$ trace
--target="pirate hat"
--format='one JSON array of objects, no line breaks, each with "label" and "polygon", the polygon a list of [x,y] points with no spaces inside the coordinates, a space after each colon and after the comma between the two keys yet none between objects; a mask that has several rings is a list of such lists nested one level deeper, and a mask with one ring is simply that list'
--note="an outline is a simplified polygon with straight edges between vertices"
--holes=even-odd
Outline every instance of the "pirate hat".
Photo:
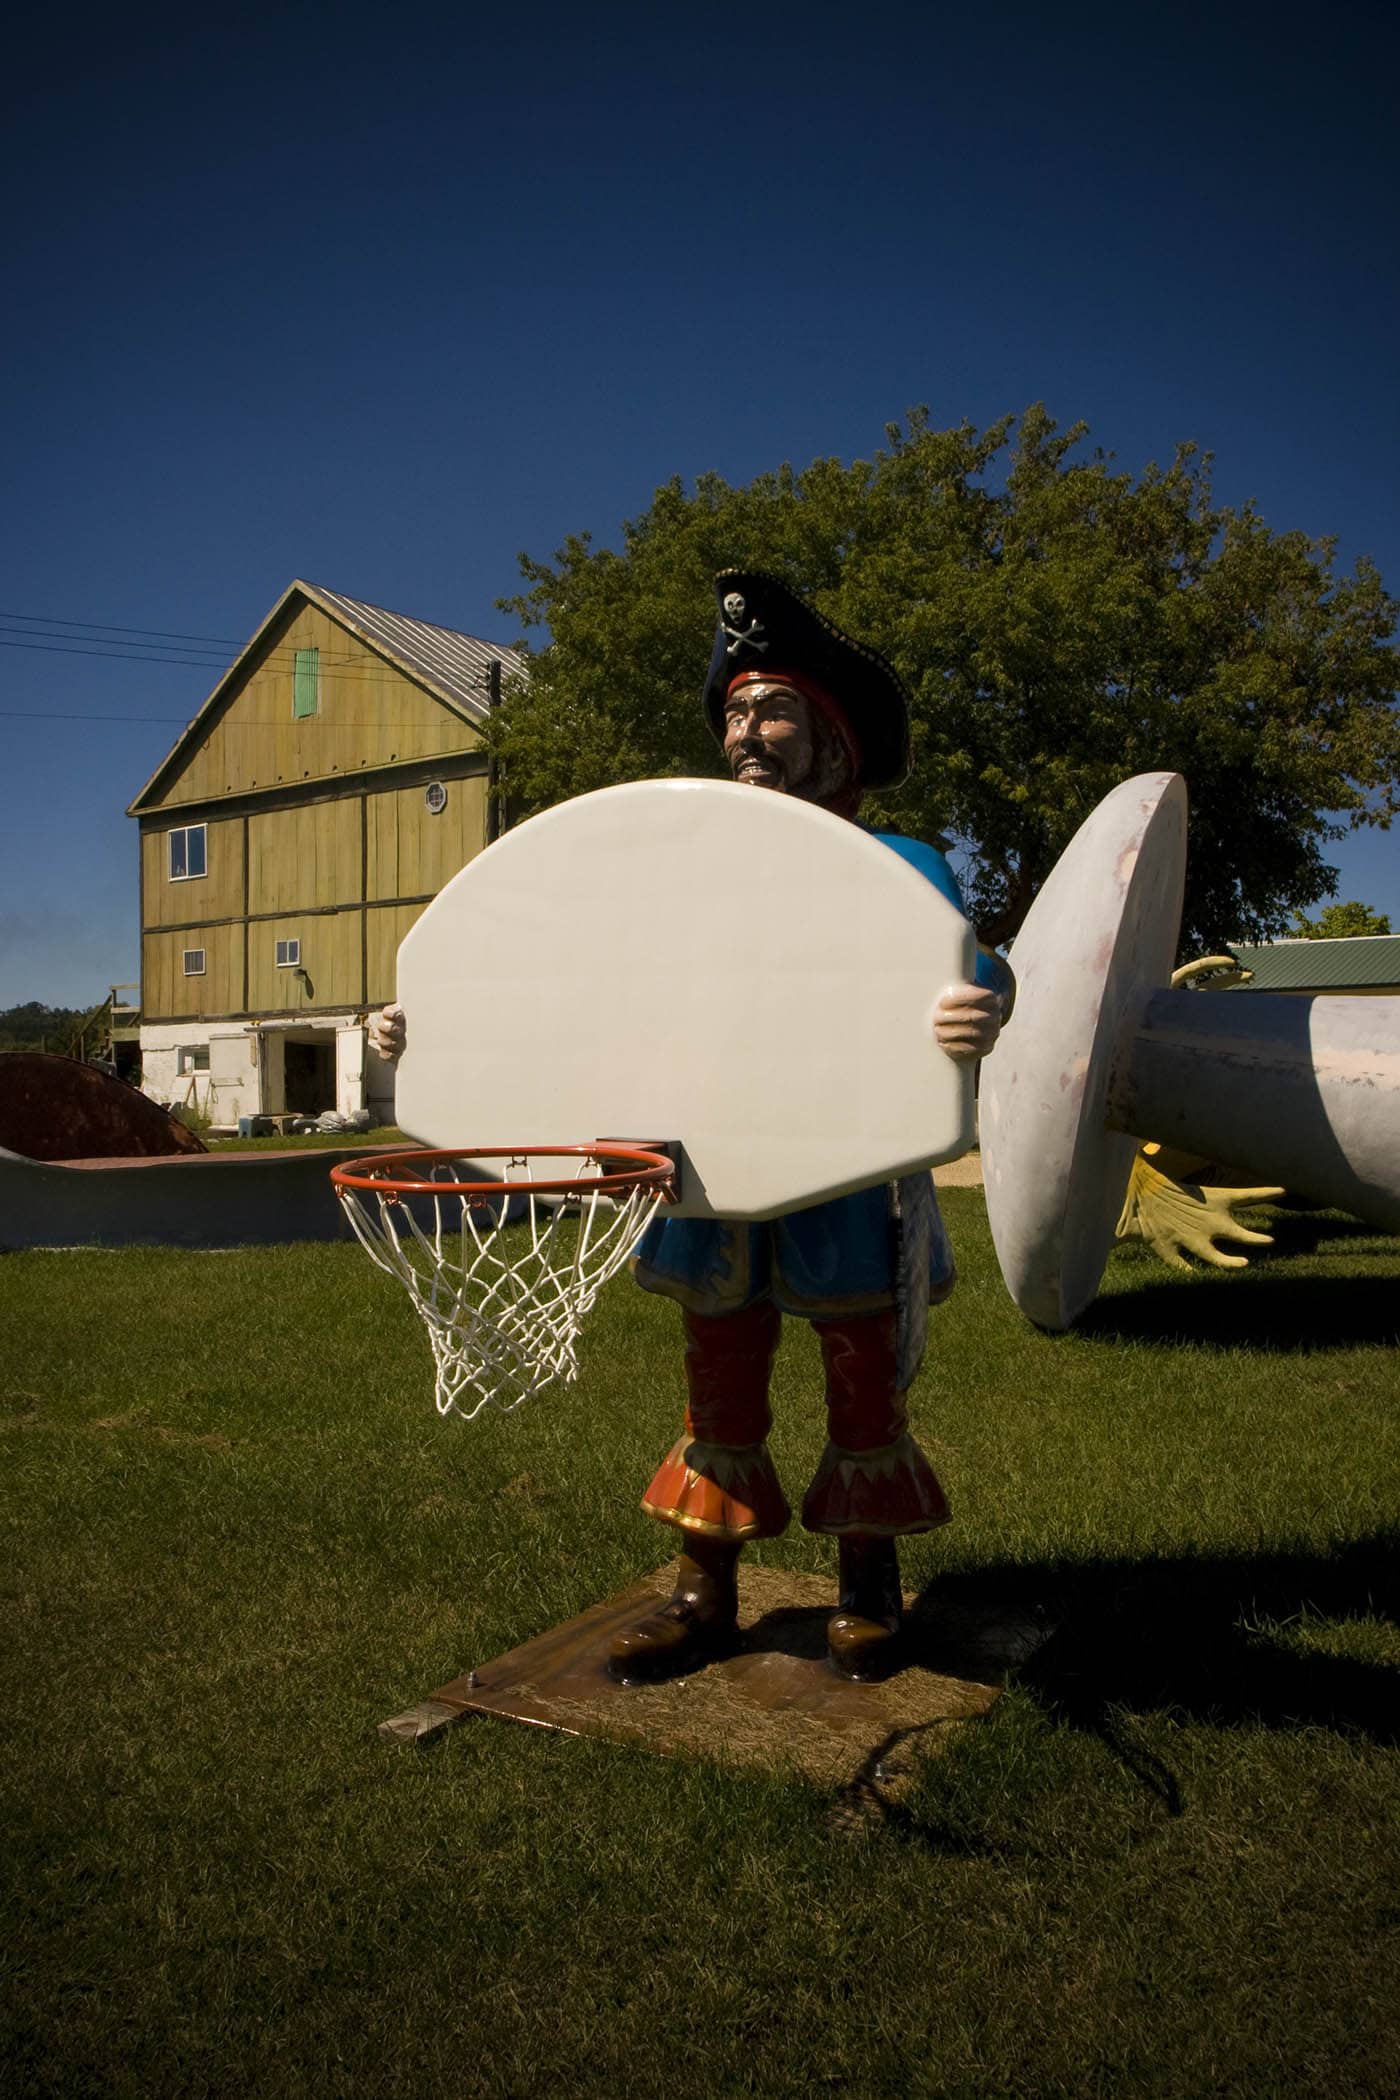
[{"label": "pirate hat", "polygon": [[800,673],[825,689],[845,715],[860,752],[859,783],[866,788],[892,787],[904,779],[910,764],[908,695],[893,667],[877,651],[847,635],[801,599],[787,583],[762,570],[733,568],[720,571],[714,580],[720,619],[702,701],[710,728],[720,742],[724,737],[724,704],[732,681],[743,672]]}]

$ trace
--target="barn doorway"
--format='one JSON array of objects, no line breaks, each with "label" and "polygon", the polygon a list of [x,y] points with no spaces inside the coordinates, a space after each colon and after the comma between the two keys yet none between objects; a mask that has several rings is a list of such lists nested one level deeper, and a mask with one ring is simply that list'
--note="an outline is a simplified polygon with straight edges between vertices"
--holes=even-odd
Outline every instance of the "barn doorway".
[{"label": "barn doorway", "polygon": [[334,1035],[329,1033],[323,1040],[285,1040],[284,1045],[284,1095],[285,1111],[290,1114],[317,1115],[336,1106],[336,1060]]}]

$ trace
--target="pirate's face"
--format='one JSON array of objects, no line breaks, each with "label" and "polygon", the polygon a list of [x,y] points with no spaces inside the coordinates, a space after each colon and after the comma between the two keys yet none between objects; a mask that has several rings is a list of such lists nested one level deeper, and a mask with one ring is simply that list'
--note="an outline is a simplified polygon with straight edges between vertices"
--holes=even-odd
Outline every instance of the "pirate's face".
[{"label": "pirate's face", "polygon": [[725,704],[723,748],[735,781],[804,797],[814,793],[817,750],[810,702],[778,679],[745,683],[730,694]]}]

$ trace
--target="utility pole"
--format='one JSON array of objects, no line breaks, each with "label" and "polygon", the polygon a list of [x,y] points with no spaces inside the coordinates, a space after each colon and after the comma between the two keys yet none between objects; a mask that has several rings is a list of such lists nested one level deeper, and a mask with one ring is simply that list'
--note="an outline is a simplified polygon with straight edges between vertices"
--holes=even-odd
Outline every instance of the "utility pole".
[{"label": "utility pole", "polygon": [[[500,772],[493,740],[488,743],[486,831],[486,845],[494,843],[506,828],[506,814],[501,792]],[[499,659],[492,659],[487,666],[487,694],[492,730],[501,700],[501,664]]]}]

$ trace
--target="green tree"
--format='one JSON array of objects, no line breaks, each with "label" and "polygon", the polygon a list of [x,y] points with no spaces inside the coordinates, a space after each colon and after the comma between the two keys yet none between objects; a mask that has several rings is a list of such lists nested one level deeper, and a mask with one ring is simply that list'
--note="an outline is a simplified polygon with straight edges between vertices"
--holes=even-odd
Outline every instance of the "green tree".
[{"label": "green tree", "polygon": [[938,431],[916,410],[869,462],[825,459],[733,486],[717,475],[667,483],[612,550],[572,536],[549,562],[520,556],[526,590],[502,604],[545,642],[532,657],[531,680],[508,695],[495,730],[513,817],[621,779],[721,770],[696,704],[713,631],[712,573],[729,564],[763,565],[783,575],[839,623],[885,650],[913,692],[914,773],[905,788],[866,807],[874,821],[926,836],[948,832],[970,851],[969,905],[984,940],[1007,940],[1082,818],[1115,782],[1138,771],[1181,770],[1192,792],[1192,832],[1183,949],[1272,934],[1335,886],[1322,848],[1355,824],[1388,824],[1400,803],[1400,724],[1395,705],[1394,604],[1371,563],[1337,576],[1334,541],[1271,531],[1250,505],[1231,511],[1212,502],[1209,456],[1183,444],[1169,467],[1124,474],[1038,406],[980,432],[968,423]]},{"label": "green tree", "polygon": [[1292,936],[1308,939],[1328,939],[1386,935],[1392,932],[1389,916],[1357,901],[1346,901],[1326,904],[1316,918],[1311,920],[1299,913],[1288,930]]},{"label": "green tree", "polygon": [[65,1050],[83,1016],[82,1010],[50,1007],[40,1002],[31,1001],[0,1011],[0,1052],[46,1047],[50,1050]]}]

